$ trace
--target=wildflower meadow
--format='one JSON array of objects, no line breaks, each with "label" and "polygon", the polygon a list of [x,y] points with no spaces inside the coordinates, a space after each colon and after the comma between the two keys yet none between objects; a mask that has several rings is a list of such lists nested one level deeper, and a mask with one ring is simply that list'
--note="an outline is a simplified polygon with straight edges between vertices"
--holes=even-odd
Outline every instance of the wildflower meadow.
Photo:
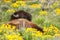
[{"label": "wildflower meadow", "polygon": [[[60,40],[60,0],[0,0],[0,40]],[[15,12],[20,10],[23,10],[30,13],[32,16],[32,22],[43,28],[44,32],[44,33],[41,32],[36,29],[32,28],[28,28],[24,30],[20,30],[22,29],[19,30],[15,28],[17,27],[13,26],[11,28],[11,25],[7,24],[9,25],[5,25],[5,23],[6,23],[10,20],[10,16]]]}]

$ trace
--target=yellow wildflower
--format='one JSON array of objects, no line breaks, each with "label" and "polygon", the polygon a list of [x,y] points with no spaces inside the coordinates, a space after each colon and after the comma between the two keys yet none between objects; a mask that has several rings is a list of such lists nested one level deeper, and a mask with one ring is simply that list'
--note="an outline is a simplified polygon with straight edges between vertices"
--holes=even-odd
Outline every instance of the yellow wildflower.
[{"label": "yellow wildflower", "polygon": [[[24,39],[20,36],[20,32],[19,34],[15,29],[14,31],[15,27],[16,26],[12,26],[8,24],[3,24],[2,26],[1,24],[0,31],[0,32],[4,31],[3,32],[2,36],[3,34],[7,40],[22,40]],[[17,33],[16,34],[16,32],[17,32]]]},{"label": "yellow wildflower", "polygon": [[41,8],[41,4],[33,4],[29,6],[31,7],[29,8]]},{"label": "yellow wildflower", "polygon": [[2,31],[2,29],[0,29],[0,34]]},{"label": "yellow wildflower", "polygon": [[4,0],[4,2],[9,3],[12,1],[10,0]]},{"label": "yellow wildflower", "polygon": [[21,36],[15,35],[6,35],[6,38],[9,40],[14,40],[15,39],[19,40],[23,40]]},{"label": "yellow wildflower", "polygon": [[24,1],[16,1],[16,3],[22,4],[26,4],[26,2]]},{"label": "yellow wildflower", "polygon": [[[28,31],[32,32],[37,30],[33,28],[32,28],[28,28],[27,27],[26,32],[30,32]],[[33,30],[34,31],[32,31],[32,30]]]},{"label": "yellow wildflower", "polygon": [[19,7],[19,4],[15,3],[14,3],[10,6],[15,7]]},{"label": "yellow wildflower", "polygon": [[37,29],[31,28],[27,28],[26,32],[31,32],[33,37],[40,37],[42,34],[42,32],[35,30]]},{"label": "yellow wildflower", "polygon": [[56,34],[59,33],[59,29],[56,27],[54,27],[54,30]]},{"label": "yellow wildflower", "polygon": [[15,40],[15,39],[19,40],[23,40],[23,38],[19,35],[18,35],[15,33],[11,34],[4,34],[7,39],[10,40]]},{"label": "yellow wildflower", "polygon": [[6,11],[9,13],[12,13],[16,11],[12,9],[10,9]]},{"label": "yellow wildflower", "polygon": [[15,30],[17,28],[14,26],[12,26],[12,29]]},{"label": "yellow wildflower", "polygon": [[58,7],[56,10],[55,8],[56,15],[60,15],[60,9]]},{"label": "yellow wildflower", "polygon": [[26,4],[21,4],[21,6],[26,6]]},{"label": "yellow wildflower", "polygon": [[42,36],[42,33],[38,31],[36,33],[36,37],[38,37]]},{"label": "yellow wildflower", "polygon": [[48,15],[48,12],[46,11],[40,11],[39,14],[42,15]]},{"label": "yellow wildflower", "polygon": [[50,24],[49,31],[51,31],[55,28],[53,27],[55,26],[51,25]]},{"label": "yellow wildflower", "polygon": [[43,30],[46,31],[48,30],[45,26]]},{"label": "yellow wildflower", "polygon": [[16,1],[16,3],[22,6],[26,6],[26,2],[24,1]]},{"label": "yellow wildflower", "polygon": [[1,27],[1,29],[6,27],[4,27],[5,25],[6,24],[2,24]]},{"label": "yellow wildflower", "polygon": [[7,25],[7,29],[11,29],[11,25]]},{"label": "yellow wildflower", "polygon": [[54,26],[52,25],[51,24],[48,30],[50,33],[53,29],[54,32]]}]

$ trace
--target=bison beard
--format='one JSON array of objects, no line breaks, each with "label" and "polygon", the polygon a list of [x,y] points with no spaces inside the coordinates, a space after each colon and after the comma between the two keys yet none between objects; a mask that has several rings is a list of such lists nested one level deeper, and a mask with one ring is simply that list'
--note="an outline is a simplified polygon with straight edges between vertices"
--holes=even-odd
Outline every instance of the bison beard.
[{"label": "bison beard", "polygon": [[22,29],[29,28],[34,28],[42,32],[44,32],[42,28],[37,26],[37,25],[25,19],[17,19],[10,21],[6,24],[9,24],[13,26],[16,26],[16,28],[20,29],[24,28]]}]

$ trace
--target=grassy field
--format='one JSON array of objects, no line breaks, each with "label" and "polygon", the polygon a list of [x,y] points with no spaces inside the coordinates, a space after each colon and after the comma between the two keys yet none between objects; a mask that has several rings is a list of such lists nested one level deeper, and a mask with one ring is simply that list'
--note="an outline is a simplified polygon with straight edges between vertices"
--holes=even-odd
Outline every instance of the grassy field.
[{"label": "grassy field", "polygon": [[[60,40],[60,0],[44,0],[38,1],[40,0],[34,1],[35,0],[31,1],[27,1],[15,0],[1,0],[0,3],[0,27],[1,25],[0,30],[0,40]],[[39,26],[43,27],[45,32],[43,33],[40,32],[35,29],[31,28],[27,28],[26,30],[20,30],[16,29],[15,31],[15,27],[14,25],[12,29],[10,25],[6,26],[8,25],[4,25],[4,23],[8,22],[10,18],[10,16],[15,12],[19,10],[23,10],[29,12],[32,16],[32,22],[38,25]]]}]

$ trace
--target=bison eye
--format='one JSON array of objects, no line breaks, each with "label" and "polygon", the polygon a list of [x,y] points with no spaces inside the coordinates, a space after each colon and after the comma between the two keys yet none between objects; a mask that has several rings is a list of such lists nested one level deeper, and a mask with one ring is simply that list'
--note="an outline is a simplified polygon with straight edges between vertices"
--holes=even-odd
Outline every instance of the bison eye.
[{"label": "bison eye", "polygon": [[14,17],[19,17],[19,15],[17,14],[15,14],[17,15],[13,14]]}]

